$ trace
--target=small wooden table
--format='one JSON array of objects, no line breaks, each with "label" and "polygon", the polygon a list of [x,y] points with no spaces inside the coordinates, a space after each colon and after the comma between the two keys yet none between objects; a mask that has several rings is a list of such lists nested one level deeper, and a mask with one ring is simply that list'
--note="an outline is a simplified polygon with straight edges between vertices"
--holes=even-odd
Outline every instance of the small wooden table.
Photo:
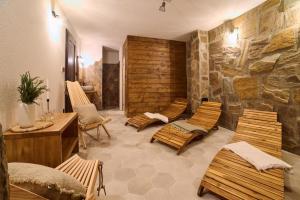
[{"label": "small wooden table", "polygon": [[15,133],[10,131],[4,132],[4,141],[5,139],[7,158],[8,162],[25,162],[39,164],[51,167],[56,167],[71,156],[72,153],[76,153],[79,151],[78,136],[78,117],[77,113],[55,113],[53,121],[55,124],[47,128],[35,131],[29,132],[19,133]]}]

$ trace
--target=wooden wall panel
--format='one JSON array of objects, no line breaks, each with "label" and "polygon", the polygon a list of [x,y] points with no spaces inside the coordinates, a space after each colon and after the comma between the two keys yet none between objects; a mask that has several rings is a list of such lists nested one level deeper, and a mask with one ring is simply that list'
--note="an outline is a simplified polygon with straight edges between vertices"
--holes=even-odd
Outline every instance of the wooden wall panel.
[{"label": "wooden wall panel", "polygon": [[123,56],[125,59],[125,112],[127,117],[131,117],[137,114],[147,112],[159,112],[171,103],[176,98],[186,98],[187,92],[186,67],[186,43],[182,42],[133,36],[128,36],[123,46]]}]

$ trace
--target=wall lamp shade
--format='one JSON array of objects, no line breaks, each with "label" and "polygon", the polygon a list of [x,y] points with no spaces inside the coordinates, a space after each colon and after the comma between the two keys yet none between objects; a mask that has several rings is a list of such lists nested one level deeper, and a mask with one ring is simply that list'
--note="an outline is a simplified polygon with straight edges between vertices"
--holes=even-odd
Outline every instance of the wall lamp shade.
[{"label": "wall lamp shade", "polygon": [[164,12],[166,11],[166,3],[164,0],[159,8],[159,11]]},{"label": "wall lamp shade", "polygon": [[229,47],[237,47],[239,39],[239,30],[238,28],[234,28],[233,30],[227,32],[225,35],[226,39],[225,37],[226,46]]}]

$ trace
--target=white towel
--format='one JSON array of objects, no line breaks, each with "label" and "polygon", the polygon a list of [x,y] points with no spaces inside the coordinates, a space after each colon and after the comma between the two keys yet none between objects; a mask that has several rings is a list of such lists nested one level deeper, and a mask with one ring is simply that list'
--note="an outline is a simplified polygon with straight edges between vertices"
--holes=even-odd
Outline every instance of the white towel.
[{"label": "white towel", "polygon": [[283,161],[264,152],[251,145],[246,142],[242,141],[243,142],[239,142],[225,145],[223,148],[227,150],[231,150],[232,151],[247,161],[254,166],[257,170],[261,171],[262,170],[266,170],[270,168],[292,168],[290,165]]},{"label": "white towel", "polygon": [[148,112],[144,113],[146,116],[152,119],[157,119],[163,121],[164,123],[168,123],[168,117],[165,116],[158,113],[153,113]]}]

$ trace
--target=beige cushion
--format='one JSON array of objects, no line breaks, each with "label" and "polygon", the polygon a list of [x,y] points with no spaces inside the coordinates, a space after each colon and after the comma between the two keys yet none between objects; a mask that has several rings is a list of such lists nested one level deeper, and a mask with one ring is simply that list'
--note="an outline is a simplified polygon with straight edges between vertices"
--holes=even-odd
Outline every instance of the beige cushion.
[{"label": "beige cushion", "polygon": [[247,161],[251,164],[259,171],[275,168],[290,169],[292,168],[292,166],[285,162],[279,159],[264,152],[252,145],[244,141],[239,141],[241,142],[237,142],[225,145],[223,148],[231,151],[238,155]]},{"label": "beige cushion", "polygon": [[80,123],[85,124],[89,124],[97,122],[102,121],[102,117],[99,114],[94,104],[84,104],[86,105],[81,105],[76,107],[75,110],[78,114],[79,115],[79,119]]},{"label": "beige cushion", "polygon": [[27,163],[8,163],[8,169],[10,182],[20,187],[30,191],[46,198],[53,200],[80,200],[85,198],[86,189],[81,183],[74,178],[65,173],[55,169],[40,165],[33,164]]}]

